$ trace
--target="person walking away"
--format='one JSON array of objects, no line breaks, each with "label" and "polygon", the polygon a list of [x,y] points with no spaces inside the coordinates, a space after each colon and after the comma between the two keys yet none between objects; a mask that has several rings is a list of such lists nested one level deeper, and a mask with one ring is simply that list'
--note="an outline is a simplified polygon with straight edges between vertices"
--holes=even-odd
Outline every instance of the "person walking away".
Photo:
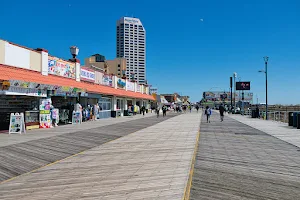
[{"label": "person walking away", "polygon": [[199,109],[199,105],[196,105],[196,108],[198,114]]},{"label": "person walking away", "polygon": [[207,117],[207,123],[210,123],[210,116],[212,113],[211,109],[208,105],[207,107],[206,105],[205,114]]},{"label": "person walking away", "polygon": [[156,109],[157,119],[159,116],[160,109],[158,105]]},{"label": "person walking away", "polygon": [[166,115],[167,110],[167,106],[163,106],[162,108],[163,112],[163,117],[167,116]]},{"label": "person walking away", "polygon": [[192,110],[192,106],[190,104],[189,106],[190,114]]},{"label": "person walking away", "polygon": [[146,111],[144,104],[141,109],[141,111],[144,117],[145,113],[145,109]]},{"label": "person walking away", "polygon": [[255,112],[256,118],[260,118],[259,109],[259,107],[257,105],[256,108]]},{"label": "person walking away", "polygon": [[224,115],[225,109],[222,103],[219,107],[220,117],[222,123],[224,119]]}]

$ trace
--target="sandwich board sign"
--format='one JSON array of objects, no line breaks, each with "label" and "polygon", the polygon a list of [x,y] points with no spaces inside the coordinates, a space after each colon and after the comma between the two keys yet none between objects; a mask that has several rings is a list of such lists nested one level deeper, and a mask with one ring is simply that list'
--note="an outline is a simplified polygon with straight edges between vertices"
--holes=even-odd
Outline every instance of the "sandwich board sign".
[{"label": "sandwich board sign", "polygon": [[23,132],[24,133],[26,133],[25,127],[24,114],[22,113],[12,113],[11,112],[10,117],[9,134],[15,133],[20,134]]}]

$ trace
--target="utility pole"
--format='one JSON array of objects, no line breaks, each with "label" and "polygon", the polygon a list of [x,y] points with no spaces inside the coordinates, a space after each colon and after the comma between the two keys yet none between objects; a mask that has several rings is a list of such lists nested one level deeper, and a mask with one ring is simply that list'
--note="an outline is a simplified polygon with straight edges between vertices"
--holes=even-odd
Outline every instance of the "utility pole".
[{"label": "utility pole", "polygon": [[231,84],[233,84],[232,81],[233,81],[231,76],[230,79],[230,89],[231,103],[231,110],[233,106],[233,102],[232,89],[233,85]]}]

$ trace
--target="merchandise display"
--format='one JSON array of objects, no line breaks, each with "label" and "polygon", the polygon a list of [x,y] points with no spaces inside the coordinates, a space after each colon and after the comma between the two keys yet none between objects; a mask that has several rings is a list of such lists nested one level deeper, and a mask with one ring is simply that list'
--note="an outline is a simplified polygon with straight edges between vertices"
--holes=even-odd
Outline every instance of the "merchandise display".
[{"label": "merchandise display", "polygon": [[39,128],[39,112],[38,110],[35,110],[31,111],[25,111],[25,122],[26,130],[29,130]]}]

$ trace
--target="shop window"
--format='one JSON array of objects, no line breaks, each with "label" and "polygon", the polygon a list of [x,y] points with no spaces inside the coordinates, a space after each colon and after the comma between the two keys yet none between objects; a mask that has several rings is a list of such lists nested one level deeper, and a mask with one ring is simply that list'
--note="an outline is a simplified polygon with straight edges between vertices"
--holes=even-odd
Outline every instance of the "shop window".
[{"label": "shop window", "polygon": [[117,99],[117,109],[121,109],[121,108],[120,105],[121,107],[120,103],[121,105],[120,99]]}]

